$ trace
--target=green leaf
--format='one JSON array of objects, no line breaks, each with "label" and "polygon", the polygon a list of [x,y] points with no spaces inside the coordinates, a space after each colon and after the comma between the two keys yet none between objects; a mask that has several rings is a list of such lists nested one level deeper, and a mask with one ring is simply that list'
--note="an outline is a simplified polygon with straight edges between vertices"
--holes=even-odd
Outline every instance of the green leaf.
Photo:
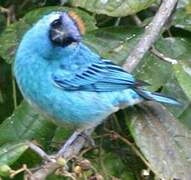
[{"label": "green leaf", "polygon": [[[172,97],[174,97],[181,102],[181,106],[178,108],[174,106],[166,106],[171,113],[173,113],[174,116],[179,119],[179,118],[181,115],[187,108],[190,103],[190,101],[179,84],[178,80],[177,79],[174,74],[174,72],[171,77],[169,77],[168,81],[167,79],[167,83],[163,86],[162,92],[163,94],[167,94],[168,96],[168,94]],[[191,126],[190,127],[191,129]]]},{"label": "green leaf", "polygon": [[164,107],[157,103],[152,102],[144,103],[144,106],[133,108],[126,113],[128,118],[127,122],[137,145],[147,160],[148,161],[148,165],[151,169],[159,178],[166,179],[191,179],[190,169],[191,167],[190,157],[191,151],[191,147],[190,140],[191,136],[190,132],[169,113]]},{"label": "green leaf", "polygon": [[186,10],[187,9],[183,8],[177,10],[173,19],[172,25],[173,25],[178,28],[185,29],[183,30],[191,31],[191,5],[189,5],[190,7],[190,9]]},{"label": "green leaf", "polygon": [[181,8],[186,6],[190,4],[190,0],[182,0],[178,1],[178,3],[177,8]]},{"label": "green leaf", "polygon": [[111,59],[117,63],[120,64],[127,58],[128,54],[128,53],[134,46],[138,41],[140,37],[142,31],[138,28],[134,27],[127,27],[123,26],[125,27],[118,27],[100,28],[91,32],[86,34],[84,38],[84,43],[85,43],[91,48],[103,57]]},{"label": "green leaf", "polygon": [[96,155],[94,162],[93,160],[93,164],[100,174],[101,173],[104,177],[104,179],[111,179],[112,176],[115,179],[120,178],[128,180],[133,180],[135,179],[135,175],[131,172],[130,168],[123,163],[119,156],[118,156],[114,153],[111,151],[107,152],[102,149],[100,149],[99,159]]},{"label": "green leaf", "polygon": [[0,165],[10,165],[14,163],[28,148],[28,146],[26,142],[18,142],[16,143],[7,143],[0,147]]},{"label": "green leaf", "polygon": [[[157,90],[161,87],[168,83],[171,78],[173,75],[173,69],[171,64],[164,62],[162,62],[152,54],[147,54],[141,62],[136,69],[135,73],[137,78],[140,79],[145,80],[151,84],[153,86],[149,89],[152,90]],[[156,43],[155,45],[156,49],[160,51],[162,53],[167,57],[173,58],[177,59],[178,62],[182,62],[180,57],[185,58],[191,58],[190,56],[191,48],[190,43],[188,39],[178,38],[160,38]],[[171,94],[178,89],[178,83],[176,87],[174,83],[170,83],[172,84],[170,85],[174,87],[168,87],[168,93],[166,94]],[[179,97],[175,96],[173,96],[177,98]]]},{"label": "green leaf", "polygon": [[[173,97],[177,98],[182,104],[182,106],[178,109],[174,107],[168,107],[168,108],[175,116],[179,118],[184,111],[186,111],[190,103],[190,99],[189,92],[191,81],[189,71],[190,67],[191,51],[191,43],[189,39],[181,38],[167,38],[168,46],[170,50],[171,48],[171,56],[168,57],[172,57],[178,59],[178,64],[173,65],[172,72],[172,73],[167,79],[167,81],[163,87],[163,93],[165,94],[169,94]],[[188,116],[184,116],[184,117],[181,121],[186,123],[185,125],[191,128],[191,124],[189,123],[190,119]]]},{"label": "green leaf", "polygon": [[[183,0],[179,1],[177,9],[173,17],[172,25],[175,27],[189,31],[191,31],[191,2],[188,0]],[[179,35],[182,36],[182,34]]]},{"label": "green leaf", "polygon": [[181,62],[175,65],[174,66],[175,75],[177,78],[180,85],[189,99],[191,100],[191,61],[187,60],[188,61],[184,61],[182,60]]},{"label": "green leaf", "polygon": [[[8,63],[12,63],[13,59],[15,55],[16,49],[23,34],[26,30],[28,26],[21,21],[17,21],[19,22],[16,22],[7,27],[4,32],[0,34],[0,43],[1,41],[0,48],[0,54],[4,60]],[[18,30],[19,28],[19,32]]]},{"label": "green leaf", "polygon": [[47,144],[47,140],[49,142],[53,135],[55,130],[55,126],[44,117],[42,116],[35,110],[25,102],[23,102],[13,113],[10,117],[5,120],[0,126],[0,144],[4,144],[4,143],[17,141],[22,140],[35,140],[43,144]]},{"label": "green leaf", "polygon": [[[170,64],[162,61],[152,53],[147,53],[142,60],[138,66],[136,67],[135,72],[136,78],[139,79],[143,80],[151,84],[151,85],[152,86],[147,88],[151,91],[155,91],[159,89],[166,83],[168,79],[171,75],[173,71],[172,72],[172,68]],[[161,38],[156,42],[155,46],[157,50],[169,57],[173,58],[174,54],[172,51],[173,51],[172,42],[167,39],[163,38]]]},{"label": "green leaf", "polygon": [[191,101],[185,108],[183,112],[179,115],[179,119],[181,123],[182,122],[185,126],[191,130],[191,120],[190,122],[191,113],[190,108],[191,110]]},{"label": "green leaf", "polygon": [[12,63],[16,52],[16,50],[23,35],[33,24],[34,23],[44,15],[49,13],[53,11],[67,11],[71,10],[79,14],[82,19],[83,20],[86,27],[87,32],[96,29],[95,22],[94,18],[85,12],[81,10],[68,8],[57,6],[52,6],[48,7],[36,9],[26,14],[23,18],[7,27],[5,31],[0,35],[0,55],[5,59],[7,63]]},{"label": "green leaf", "polygon": [[130,15],[134,14],[144,9],[145,9],[155,2],[157,1],[153,0],[141,0],[143,1],[137,0],[121,0],[117,1],[111,0],[69,0],[70,3],[74,6],[81,7],[88,10],[89,11],[99,14],[104,14],[117,17]]}]

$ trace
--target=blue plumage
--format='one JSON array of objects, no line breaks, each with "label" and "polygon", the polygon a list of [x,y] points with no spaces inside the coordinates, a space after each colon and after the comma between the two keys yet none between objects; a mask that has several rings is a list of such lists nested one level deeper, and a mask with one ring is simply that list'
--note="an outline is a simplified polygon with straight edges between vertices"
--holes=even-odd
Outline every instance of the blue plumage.
[{"label": "blue plumage", "polygon": [[81,33],[77,23],[68,13],[59,12],[55,12],[45,16],[34,25],[24,36],[18,49],[14,66],[15,76],[20,89],[23,95],[28,102],[45,114],[51,117],[61,124],[68,123],[82,127],[92,127],[103,121],[106,117],[122,108],[136,104],[144,100],[153,100],[165,103],[177,105],[179,103],[175,100],[155,93],[147,92],[143,87],[146,83],[137,80],[130,74],[125,71],[120,67],[116,65],[109,60],[103,59],[98,55],[92,51],[81,42]]}]

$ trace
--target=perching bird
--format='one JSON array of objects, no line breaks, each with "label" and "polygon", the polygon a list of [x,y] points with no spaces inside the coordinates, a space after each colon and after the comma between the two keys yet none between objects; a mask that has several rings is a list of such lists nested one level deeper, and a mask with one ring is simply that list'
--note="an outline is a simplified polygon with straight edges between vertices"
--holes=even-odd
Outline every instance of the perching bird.
[{"label": "perching bird", "polygon": [[52,12],[38,21],[24,36],[17,51],[14,67],[15,76],[19,87],[25,99],[33,106],[59,123],[63,124],[68,123],[83,129],[84,128],[93,127],[102,122],[106,117],[122,108],[134,105],[145,100],[151,100],[176,105],[180,104],[175,99],[169,98],[157,93],[152,93],[144,89],[145,82],[136,80],[133,76],[111,61],[102,58],[81,42],[84,30],[84,26],[79,17],[74,12]]}]

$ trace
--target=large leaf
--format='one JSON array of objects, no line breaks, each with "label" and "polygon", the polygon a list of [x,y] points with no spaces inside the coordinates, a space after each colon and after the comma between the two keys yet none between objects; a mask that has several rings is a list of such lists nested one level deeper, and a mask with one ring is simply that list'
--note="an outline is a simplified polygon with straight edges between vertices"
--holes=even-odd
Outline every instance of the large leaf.
[{"label": "large leaf", "polygon": [[187,30],[187,31],[191,31],[191,6],[190,4],[188,9],[184,8],[181,8],[177,10],[174,17],[173,16],[173,21],[172,23],[175,27]]},{"label": "large leaf", "polygon": [[[181,114],[185,112],[189,111],[190,97],[191,81],[190,74],[190,70],[191,64],[190,66],[191,52],[191,43],[189,39],[181,38],[168,38],[165,40],[167,40],[169,48],[167,49],[172,49],[171,53],[171,57],[178,59],[178,64],[173,65],[173,71],[171,75],[167,79],[167,81],[163,87],[163,92],[166,94],[171,94],[171,96],[176,97],[182,104],[181,108],[168,107],[173,114],[177,117],[181,116]],[[181,121],[186,123],[185,125],[191,128],[190,117],[188,116],[182,116]]]},{"label": "large leaf", "polygon": [[[162,93],[165,94],[170,94],[170,96],[175,97],[181,102],[181,106],[178,108],[174,106],[167,106],[168,110],[172,113],[173,113],[176,118],[180,118],[179,117],[188,107],[190,103],[190,101],[179,84],[178,80],[177,79],[173,73],[172,76],[168,79],[166,84],[163,86]],[[189,122],[189,119],[188,120]],[[190,127],[191,129],[191,126]]]},{"label": "large leaf", "polygon": [[55,126],[44,117],[42,116],[37,112],[30,106],[27,103],[23,102],[13,113],[10,117],[5,120],[0,126],[0,144],[4,144],[4,143],[17,141],[22,140],[33,140],[33,139],[43,144],[50,140],[54,134]]},{"label": "large leaf", "polygon": [[99,54],[105,58],[107,58],[111,59],[117,63],[120,64],[125,60],[128,55],[128,52],[133,48],[140,38],[140,36],[142,32],[143,31],[138,28],[134,27],[127,27],[123,26],[125,27],[116,27],[102,28],[92,31],[91,32],[86,34],[84,38],[84,43],[85,43]]},{"label": "large leaf", "polygon": [[178,3],[177,8],[182,8],[188,5],[189,5],[190,1],[191,0],[179,0]]},{"label": "large leaf", "polygon": [[10,165],[14,163],[24,152],[25,151],[27,150],[28,146],[26,142],[19,142],[17,143],[8,143],[0,147],[0,166],[6,164],[6,165]]},{"label": "large leaf", "polygon": [[150,6],[156,0],[141,0],[143,1],[137,0],[120,0],[116,1],[112,0],[69,0],[70,3],[74,6],[81,7],[86,9],[92,12],[99,14],[106,14],[106,15],[118,17],[119,16],[125,16],[134,14]]},{"label": "large leaf", "polygon": [[191,101],[184,110],[179,116],[180,121],[187,127],[191,130],[191,123],[190,119],[191,115]]},{"label": "large leaf", "polygon": [[191,31],[191,2],[190,4],[187,0],[187,2],[184,3],[186,4],[182,4],[181,7],[182,8],[177,9],[173,18],[172,25],[173,25],[178,28],[184,29],[188,31]]},{"label": "large leaf", "polygon": [[169,90],[169,88],[174,89],[171,93],[173,96],[179,99],[180,102],[181,100],[182,106],[179,108],[169,107],[170,111],[177,117],[179,118],[182,123],[190,129],[191,129],[191,122],[190,120],[191,114],[190,108],[191,102],[191,63],[190,59],[184,60],[186,59],[181,59],[179,63],[175,65],[173,65],[174,72],[175,72],[172,78],[171,77],[165,85],[164,92],[168,92]]},{"label": "large leaf", "polygon": [[148,164],[152,171],[161,178],[166,179],[191,179],[190,169],[191,167],[190,157],[191,151],[191,146],[190,139],[191,141],[191,136],[190,132],[169,113],[167,112],[165,108],[158,104],[153,102],[149,102],[143,106],[135,109],[135,108],[128,112],[128,124],[135,140],[137,145],[148,161]]},{"label": "large leaf", "polygon": [[180,85],[191,102],[191,60],[184,61],[182,60],[181,62],[175,65],[174,66],[175,75],[177,78]]},{"label": "large leaf", "polygon": [[93,17],[89,15],[85,12],[81,10],[76,9],[72,9],[63,7],[55,6],[49,6],[51,7],[40,8],[32,11],[25,15],[23,18],[7,27],[5,31],[0,35],[0,55],[5,59],[7,63],[12,63],[14,58],[17,46],[18,46],[22,36],[23,36],[24,32],[30,28],[36,21],[44,15],[49,13],[53,11],[67,11],[71,10],[75,12],[80,15],[85,24],[87,32],[88,31],[90,31],[96,28],[95,23],[95,21]]}]

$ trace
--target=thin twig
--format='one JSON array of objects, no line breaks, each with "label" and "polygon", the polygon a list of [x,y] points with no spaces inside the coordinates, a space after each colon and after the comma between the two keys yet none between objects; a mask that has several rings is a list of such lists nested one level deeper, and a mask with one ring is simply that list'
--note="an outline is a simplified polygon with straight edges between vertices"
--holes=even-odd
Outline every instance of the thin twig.
[{"label": "thin twig", "polygon": [[122,18],[118,17],[114,25],[115,26],[119,26],[121,19]]},{"label": "thin twig", "polygon": [[128,57],[124,65],[124,69],[125,69],[130,72],[132,72],[141,60],[147,51],[150,49],[153,44],[157,39],[158,38],[161,31],[164,26],[166,21],[167,21],[174,9],[178,0],[163,0],[163,1],[160,7],[150,24],[145,28],[145,32],[141,39],[135,47],[131,52]]},{"label": "thin twig", "polygon": [[52,173],[57,169],[61,166],[60,165],[56,163],[51,162],[49,163],[48,163],[44,165],[42,165],[35,173],[34,172],[32,176],[28,177],[29,180],[45,180],[48,175]]},{"label": "thin twig", "polygon": [[[150,50],[150,52],[161,60],[162,60],[168,63],[172,64],[176,64],[178,63],[176,59],[173,59],[164,55],[164,54],[159,51],[153,46],[152,46]],[[138,27],[143,27],[143,24],[139,17],[137,15],[133,15],[132,17]],[[167,29],[167,30],[170,36],[170,34],[169,29]]]},{"label": "thin twig", "polygon": [[[144,35],[130,54],[124,65],[124,67],[127,71],[132,72],[141,60],[142,58],[145,54],[151,47],[158,37],[162,28],[164,25],[166,21],[173,11],[174,8],[177,2],[177,0],[164,0],[161,5],[158,11],[152,21],[146,29]],[[68,140],[65,145],[63,149],[59,151],[59,155],[62,155],[63,157],[70,158],[78,154],[85,144],[87,139],[85,137],[81,136],[75,136],[79,133],[75,132]],[[30,180],[41,180],[45,179],[48,175],[54,172],[60,166],[56,163],[55,163],[50,162],[45,165],[35,172]],[[94,131],[94,128],[85,131],[84,133],[88,136]],[[76,137],[77,141],[73,141]],[[64,2],[66,1],[61,1]]]},{"label": "thin twig", "polygon": [[[171,64],[176,64],[178,63],[176,59],[173,59],[164,55],[164,54],[159,51],[153,46],[152,46],[150,50],[150,52],[161,60],[162,60]],[[139,17],[137,15],[133,15],[132,17],[138,27],[143,27],[143,24]],[[167,29],[167,30],[170,36],[170,34],[169,29]]]},{"label": "thin twig", "polygon": [[12,5],[7,8],[0,6],[0,13],[5,13],[7,17],[6,16],[7,19],[7,23],[6,21],[7,26],[11,24],[10,23],[15,21],[16,18],[15,13],[14,5]]},{"label": "thin twig", "polygon": [[150,167],[150,164],[149,163],[141,153],[134,143],[131,142],[127,139],[122,136],[118,133],[114,131],[109,130],[106,132],[110,132],[112,136],[113,133],[118,139],[119,139],[131,147],[131,148],[135,153],[136,155],[140,157],[140,159],[148,166],[146,167]]},{"label": "thin twig", "polygon": [[12,170],[11,174],[10,175],[11,180],[13,177],[14,179],[14,177],[22,172],[26,172],[29,176],[32,176],[32,172],[28,169],[26,164],[23,164],[23,167],[17,170]]},{"label": "thin twig", "polygon": [[166,56],[155,48],[153,46],[150,50],[151,53],[160,59],[168,63],[172,64],[176,64],[179,62],[175,59],[173,59],[171,58]]},{"label": "thin twig", "polygon": [[30,142],[28,144],[29,148],[35,152],[43,159],[49,161],[56,162],[52,159],[51,159],[49,155],[44,152],[41,148],[34,144]]},{"label": "thin twig", "polygon": [[143,27],[143,24],[140,18],[135,14],[136,15],[132,15],[132,18],[137,26],[139,27]]},{"label": "thin twig", "polygon": [[12,77],[12,87],[13,95],[13,99],[14,109],[16,109],[18,104],[17,101],[17,96],[16,87],[16,83],[14,77]]},{"label": "thin twig", "polygon": [[5,8],[1,6],[0,7],[0,12],[8,14],[6,13],[9,13],[9,9]]}]

